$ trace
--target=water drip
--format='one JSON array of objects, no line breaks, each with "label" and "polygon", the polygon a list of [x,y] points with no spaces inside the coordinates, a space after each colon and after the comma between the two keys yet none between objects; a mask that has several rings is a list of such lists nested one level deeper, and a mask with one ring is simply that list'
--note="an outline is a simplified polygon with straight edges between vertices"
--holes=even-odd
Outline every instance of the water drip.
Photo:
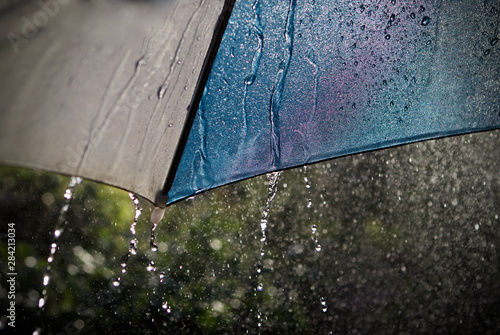
[{"label": "water drip", "polygon": [[[142,214],[142,209],[139,205],[139,200],[137,196],[133,193],[129,193],[129,198],[133,201],[135,208],[135,212],[134,219],[130,227],[130,230],[132,234],[132,237],[130,241],[128,251],[126,255],[124,256],[120,265],[122,269],[121,270],[122,274],[125,274],[127,271],[127,266],[129,258],[133,255],[137,255],[138,244],[138,240],[136,236],[136,227],[139,216]],[[113,281],[113,286],[117,287],[120,286],[121,277],[119,277]]]},{"label": "water drip", "polygon": [[328,307],[326,303],[326,301],[324,297],[321,297],[320,300],[321,307],[323,312],[326,313],[328,309]]},{"label": "water drip", "polygon": [[[311,209],[313,207],[313,203],[311,197],[311,184],[307,175],[307,166],[304,166],[304,181],[306,184],[306,188],[308,193],[307,200],[307,206],[306,204],[307,209]],[[315,250],[319,253],[322,249],[321,245],[320,245],[318,240],[317,235],[318,228],[316,224],[312,224],[311,227],[311,238],[315,245]],[[311,218],[309,215],[309,220],[311,220]]]},{"label": "water drip", "polygon": [[[43,310],[45,306],[47,299],[47,288],[50,282],[52,273],[51,271],[52,269],[51,264],[53,263],[55,255],[58,249],[57,241],[60,237],[64,231],[68,223],[66,217],[70,202],[72,198],[75,188],[82,182],[82,178],[74,176],[72,176],[69,183],[67,188],[64,194],[65,201],[60,211],[57,223],[56,224],[53,235],[54,235],[54,241],[51,246],[47,260],[47,264],[44,268],[43,273],[43,278],[42,285],[44,288],[38,302],[38,306],[39,310]],[[37,327],[33,334],[41,334],[41,328]]]},{"label": "water drip", "polygon": [[155,242],[155,231],[158,225],[157,223],[153,223],[153,225],[151,229],[150,245],[151,251],[156,252],[158,251],[158,247],[156,243]]},{"label": "water drip", "polygon": [[[256,266],[257,278],[258,283],[256,288],[256,292],[262,292],[264,288],[262,281],[263,258],[265,254],[264,246],[265,246],[267,239],[266,232],[268,224],[268,218],[271,204],[276,195],[277,191],[277,185],[282,172],[283,171],[278,171],[267,174],[268,182],[268,195],[265,206],[263,210],[260,225],[262,235],[261,240],[260,257],[258,261]],[[262,313],[259,309],[257,312],[258,326],[261,327],[262,325]]]}]

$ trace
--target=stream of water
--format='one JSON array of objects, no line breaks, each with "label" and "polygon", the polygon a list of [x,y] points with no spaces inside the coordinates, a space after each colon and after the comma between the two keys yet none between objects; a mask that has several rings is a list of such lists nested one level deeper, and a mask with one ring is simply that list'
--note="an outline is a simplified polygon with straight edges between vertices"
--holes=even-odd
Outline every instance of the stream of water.
[{"label": "stream of water", "polygon": [[[70,203],[76,188],[82,181],[81,177],[72,176],[64,194],[65,199],[60,211],[53,234],[53,241],[50,247],[49,255],[47,259],[47,263],[43,269],[42,294],[38,301],[38,307],[40,312],[43,312],[48,298],[48,287],[52,277],[52,266],[57,252],[59,248],[58,241],[63,233],[68,224],[67,218],[67,213],[70,207]],[[37,335],[41,334],[41,327],[37,327],[33,334],[33,335]]]}]

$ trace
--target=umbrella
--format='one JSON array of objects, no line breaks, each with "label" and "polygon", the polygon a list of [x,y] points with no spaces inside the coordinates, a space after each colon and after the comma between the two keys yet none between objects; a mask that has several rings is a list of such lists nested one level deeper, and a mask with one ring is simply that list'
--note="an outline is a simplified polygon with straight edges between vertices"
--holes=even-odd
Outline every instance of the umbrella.
[{"label": "umbrella", "polygon": [[239,1],[150,1],[127,3],[54,0],[43,2],[28,2],[3,10],[0,26],[6,37],[0,49],[0,73],[3,79],[0,95],[2,119],[0,127],[0,163],[40,169],[85,177],[135,192],[159,206],[164,206],[202,191],[260,174],[360,152],[440,137],[500,128],[500,53],[498,39],[500,9],[491,1],[450,2],[446,1],[425,1],[418,3],[396,0],[387,3],[365,2],[273,0]]}]

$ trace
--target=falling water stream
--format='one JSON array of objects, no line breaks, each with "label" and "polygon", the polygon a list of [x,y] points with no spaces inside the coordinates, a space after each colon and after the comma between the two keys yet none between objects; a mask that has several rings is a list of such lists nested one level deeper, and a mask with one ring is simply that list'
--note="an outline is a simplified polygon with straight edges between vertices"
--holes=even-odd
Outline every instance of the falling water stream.
[{"label": "falling water stream", "polygon": [[[256,273],[257,285],[255,289],[255,296],[258,297],[264,289],[263,276],[262,272],[265,254],[265,248],[267,244],[267,232],[270,208],[273,201],[277,193],[277,185],[282,171],[267,173],[268,185],[268,195],[262,213],[260,221],[260,251],[258,260],[256,266]],[[77,177],[72,177],[64,195],[65,201],[61,209],[57,223],[53,234],[54,238],[47,261],[47,265],[44,271],[42,295],[38,303],[39,309],[43,311],[47,298],[47,290],[51,277],[51,266],[58,248],[57,242],[67,225],[66,215],[69,208],[69,204],[75,188],[81,183],[82,179]],[[135,213],[133,221],[130,227],[131,237],[127,253],[123,257],[121,263],[121,275],[116,278],[112,284],[116,287],[120,286],[122,281],[122,276],[127,273],[127,266],[131,257],[137,254],[138,248],[138,241],[136,230],[138,220],[142,213],[142,209],[139,203],[138,197],[132,193],[128,194],[135,207]],[[155,234],[159,220],[153,216],[150,237],[150,248],[152,252],[158,252],[158,246],[155,240]],[[311,185],[307,173],[307,166],[304,166],[304,179],[307,190],[307,202],[306,206],[308,210],[312,210],[313,204],[311,198]],[[317,232],[317,227],[314,223],[311,227],[312,237],[317,252],[321,251],[321,246],[318,241]],[[164,295],[161,298],[161,309],[171,314],[172,307]],[[259,329],[263,326],[265,318],[261,309],[258,307],[256,316]],[[158,270],[153,260],[150,260],[145,269],[152,274],[156,274]],[[320,302],[322,311],[326,312],[328,308],[325,298],[321,295]],[[162,284],[167,275],[164,270],[159,273],[159,283]],[[41,333],[41,329],[39,326],[32,335],[37,335]],[[153,287],[152,296],[158,295],[157,289]],[[152,312],[150,321],[155,322]]]},{"label": "falling water stream", "polygon": [[[132,234],[132,237],[130,241],[128,251],[125,255],[122,260],[121,265],[122,270],[121,271],[123,275],[127,272],[127,268],[128,262],[131,256],[137,254],[138,244],[138,240],[136,234],[136,228],[138,219],[142,213],[142,209],[139,204],[139,200],[137,196],[133,193],[129,193],[129,198],[133,201],[135,208],[135,212],[134,219],[131,225],[130,230]],[[117,287],[120,285],[121,279],[120,275],[113,283],[114,286]]]},{"label": "falling water stream", "polygon": [[[264,248],[267,243],[267,237],[266,232],[268,225],[268,217],[272,201],[275,197],[277,192],[277,186],[279,178],[283,171],[278,171],[267,174],[268,182],[268,195],[265,206],[262,213],[260,224],[261,232],[262,234],[260,242],[261,241],[260,257],[257,263],[256,267],[258,283],[257,285],[256,292],[262,292],[264,287],[262,280],[263,259],[265,252]],[[257,312],[258,327],[261,327],[263,323],[262,311],[259,309]]]},{"label": "falling water stream", "polygon": [[[43,288],[41,297],[39,298],[38,305],[39,310],[43,311],[47,301],[48,295],[48,286],[50,282],[52,274],[52,266],[56,253],[59,248],[57,243],[68,223],[66,217],[75,188],[82,182],[82,178],[74,176],[72,176],[68,186],[64,194],[65,201],[59,213],[59,215],[53,234],[53,241],[50,248],[49,255],[47,259],[47,263],[44,268],[43,273],[43,280],[42,284]],[[41,327],[37,327],[33,334],[33,335],[37,335],[41,333]]]},{"label": "falling water stream", "polygon": [[[307,204],[306,206],[308,210],[312,209],[313,205],[311,197],[311,184],[308,177],[307,172],[307,165],[303,166],[304,176],[304,181],[306,185],[307,193]],[[315,246],[315,251],[318,252],[322,251],[322,248],[319,242],[317,234],[318,229],[317,225],[313,223],[311,226],[311,238]],[[325,297],[321,296],[320,299],[321,310],[325,313],[327,312],[328,308]],[[307,221],[311,221],[311,216],[310,214]]]},{"label": "falling water stream", "polygon": [[[308,177],[307,172],[307,166],[306,164],[303,168],[304,174],[304,181],[306,185],[307,192],[307,204],[306,206],[308,210],[312,210],[313,205],[311,197],[311,184]],[[322,249],[317,236],[317,232],[318,228],[316,224],[312,224],[311,227],[311,231],[312,235],[311,238],[313,241],[315,245],[315,250],[319,253]],[[311,216],[309,216],[309,221],[311,221]]]}]

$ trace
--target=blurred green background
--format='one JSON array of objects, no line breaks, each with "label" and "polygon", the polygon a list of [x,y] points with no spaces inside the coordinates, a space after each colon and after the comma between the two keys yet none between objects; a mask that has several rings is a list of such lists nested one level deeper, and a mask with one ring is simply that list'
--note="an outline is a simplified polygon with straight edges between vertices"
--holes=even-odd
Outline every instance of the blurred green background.
[{"label": "blurred green background", "polygon": [[[137,225],[138,253],[130,258],[128,268],[119,287],[111,285],[121,273],[121,261],[128,249],[135,208],[127,192],[85,180],[77,189],[68,212],[68,225],[58,243],[60,249],[55,256],[45,312],[40,316],[37,305],[42,287],[42,275],[69,177],[6,167],[0,168],[0,209],[1,331],[8,332],[7,319],[7,224],[14,221],[16,229],[16,265],[17,269],[16,332],[30,335],[38,324],[46,334],[302,334],[407,334],[422,333],[445,334],[500,333],[499,229],[500,193],[498,131],[427,142],[338,159],[284,172],[279,180],[278,191],[270,210],[266,245],[262,246],[260,221],[268,194],[267,177],[262,176],[214,190],[170,206],[156,231],[157,252],[152,252],[149,245],[151,204],[141,200],[142,214]],[[153,260],[158,270],[150,273],[145,266]],[[265,285],[262,293],[256,290],[259,281]],[[263,327],[258,327],[257,315],[262,315]],[[172,309],[170,313],[162,306],[166,301]],[[160,283],[159,275],[163,270],[166,278]],[[256,272],[262,259],[262,275]],[[317,227],[316,235],[311,234],[313,224]],[[306,187],[305,176],[312,187]],[[318,242],[323,250],[316,251]]]}]

